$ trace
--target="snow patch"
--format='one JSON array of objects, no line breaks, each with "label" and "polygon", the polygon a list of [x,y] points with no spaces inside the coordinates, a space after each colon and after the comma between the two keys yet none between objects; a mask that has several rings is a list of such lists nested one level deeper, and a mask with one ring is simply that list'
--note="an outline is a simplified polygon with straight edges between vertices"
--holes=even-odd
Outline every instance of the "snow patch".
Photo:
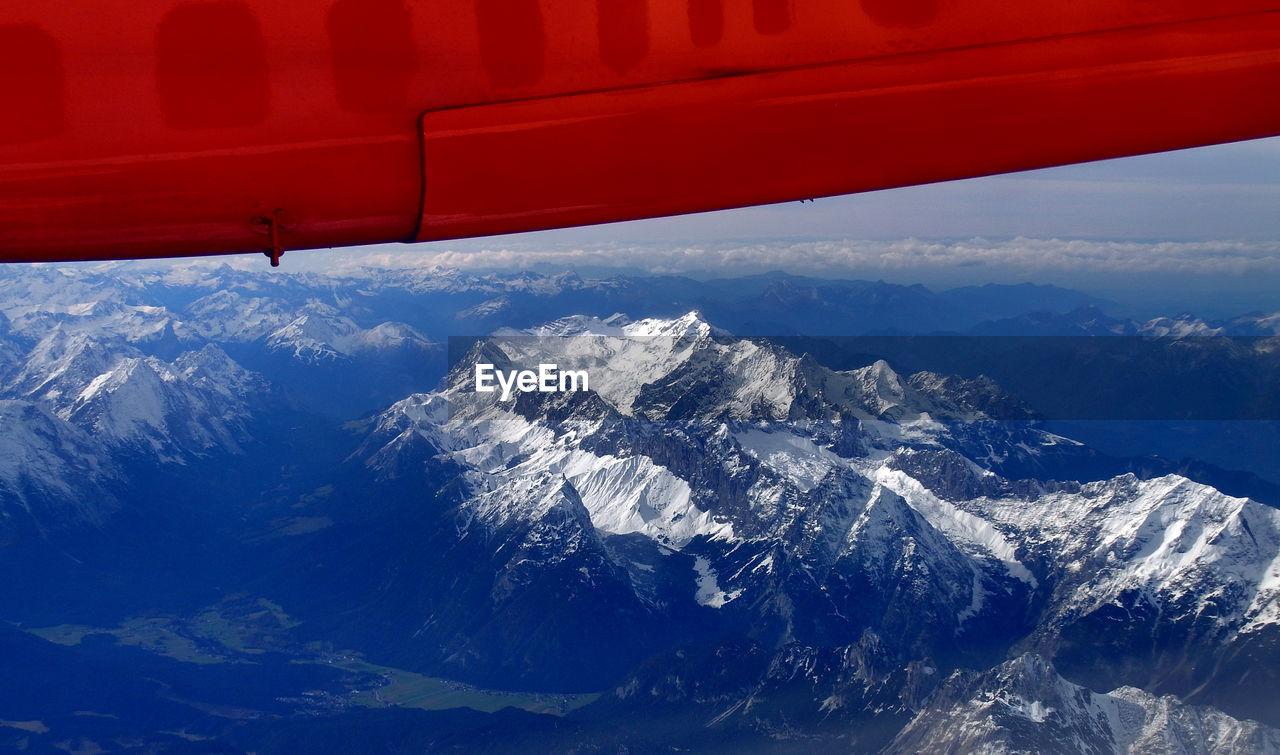
[{"label": "snow patch", "polygon": [[698,556],[695,558],[694,569],[696,573],[696,583],[695,600],[701,605],[717,608],[721,607],[743,594],[741,589],[726,593],[718,586],[717,575],[706,558]]}]

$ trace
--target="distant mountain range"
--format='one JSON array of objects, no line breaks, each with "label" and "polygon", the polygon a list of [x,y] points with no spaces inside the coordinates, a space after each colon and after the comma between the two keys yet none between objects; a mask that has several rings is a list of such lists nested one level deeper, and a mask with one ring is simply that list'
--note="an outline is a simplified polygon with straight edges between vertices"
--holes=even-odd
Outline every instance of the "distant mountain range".
[{"label": "distant mountain range", "polygon": [[[1233,752],[1280,751],[1280,509],[1267,505],[1268,483],[1246,471],[1103,452],[1053,430],[1035,404],[1005,380],[1011,360],[969,375],[934,368],[956,354],[874,356],[815,336],[1032,330],[1087,323],[1081,340],[1146,335],[1202,376],[1261,371],[1277,317],[1206,323],[1187,317],[1138,324],[1108,319],[1087,297],[1044,287],[981,287],[937,294],[923,288],[770,276],[730,281],[407,272],[273,278],[177,264],[170,269],[14,267],[0,282],[0,558],[8,590],[0,599],[0,654],[18,660],[0,670],[0,747],[244,751],[480,748],[501,751],[736,749],[752,751]],[[548,362],[591,372],[591,391],[501,396],[473,391],[479,360],[505,368]],[[1250,339],[1252,352],[1202,351],[1228,335]],[[443,339],[497,332],[451,355]]]}]

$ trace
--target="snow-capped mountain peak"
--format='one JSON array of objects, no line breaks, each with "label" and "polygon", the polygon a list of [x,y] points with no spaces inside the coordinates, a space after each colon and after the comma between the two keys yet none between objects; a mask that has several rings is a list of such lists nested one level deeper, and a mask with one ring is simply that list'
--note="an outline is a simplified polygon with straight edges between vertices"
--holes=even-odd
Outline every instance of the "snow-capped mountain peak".
[{"label": "snow-capped mountain peak", "polygon": [[302,363],[322,363],[348,359],[365,353],[394,351],[404,349],[426,350],[435,348],[435,344],[417,330],[403,323],[385,322],[368,329],[361,328],[352,318],[330,311],[310,311],[300,315],[268,336],[266,342],[268,349],[285,354]]},{"label": "snow-capped mountain peak", "polygon": [[1280,750],[1280,731],[1247,720],[1242,721],[1208,708],[1184,705],[1171,696],[1158,697],[1127,686],[1103,695],[1064,680],[1048,662],[1036,655],[1021,655],[983,674],[957,673],[932,695],[927,706],[894,740],[886,752],[895,753],[958,751],[1000,753],[1028,752],[1123,753],[1179,752],[1212,755],[1247,752],[1275,752]]}]

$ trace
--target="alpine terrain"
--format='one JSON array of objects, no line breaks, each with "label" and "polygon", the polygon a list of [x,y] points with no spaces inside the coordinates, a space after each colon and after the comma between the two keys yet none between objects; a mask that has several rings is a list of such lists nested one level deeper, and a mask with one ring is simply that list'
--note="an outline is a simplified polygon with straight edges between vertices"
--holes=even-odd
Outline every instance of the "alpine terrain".
[{"label": "alpine terrain", "polygon": [[[637,280],[395,271],[271,278],[202,264],[25,267],[0,281],[0,653],[0,746],[31,751],[552,751],[1165,752],[1280,752],[1280,525],[1263,449],[1251,456],[1172,459],[1073,440],[1021,391],[1012,355],[979,371],[945,350],[878,354],[850,344],[733,333],[748,313],[771,315],[762,303],[810,285],[823,311],[856,314],[878,300],[891,320],[905,299],[932,336],[986,306],[1009,317],[967,329],[1067,318],[1082,301],[1055,292],[1056,313],[1019,308],[1026,292],[983,289],[935,294],[924,288],[789,279],[729,283],[669,281],[668,305],[645,300]],[[1275,318],[1253,314],[1229,327],[1185,318],[1115,326],[1196,380],[1272,369]],[[505,374],[547,366],[589,376],[587,384],[477,392],[477,364]],[[1117,366],[1098,385],[1119,385],[1132,376]]]}]

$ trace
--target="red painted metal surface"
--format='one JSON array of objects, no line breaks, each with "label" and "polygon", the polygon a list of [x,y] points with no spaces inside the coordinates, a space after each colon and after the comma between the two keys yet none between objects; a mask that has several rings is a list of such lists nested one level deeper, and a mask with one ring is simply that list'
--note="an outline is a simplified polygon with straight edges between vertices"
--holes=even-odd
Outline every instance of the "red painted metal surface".
[{"label": "red painted metal surface", "polygon": [[268,250],[274,237],[284,249],[465,236],[651,216],[871,189],[1276,134],[1280,126],[1280,0],[1037,0],[402,0],[104,0],[98,3],[9,3],[0,10],[0,260],[138,257]]}]

